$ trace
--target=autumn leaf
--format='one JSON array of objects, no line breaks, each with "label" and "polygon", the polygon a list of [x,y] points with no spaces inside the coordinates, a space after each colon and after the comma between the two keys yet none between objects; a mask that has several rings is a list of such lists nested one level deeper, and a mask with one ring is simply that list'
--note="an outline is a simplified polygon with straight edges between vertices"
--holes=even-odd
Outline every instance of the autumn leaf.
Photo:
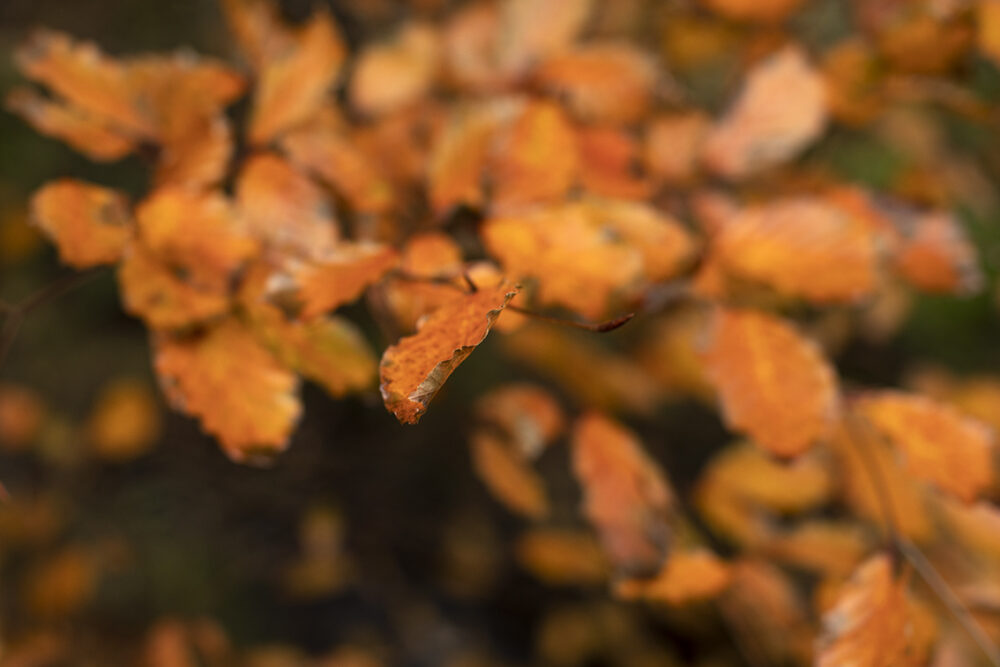
[{"label": "autumn leaf", "polygon": [[[462,250],[449,235],[439,232],[426,232],[410,237],[402,248],[398,267],[409,279],[388,280],[383,287],[386,302],[399,325],[408,331],[414,330],[420,318],[456,296],[464,283],[461,277],[464,267]],[[445,285],[433,281],[445,280]],[[448,283],[448,279],[455,279],[454,284]]]},{"label": "autumn leaf", "polygon": [[193,337],[160,337],[155,342],[155,367],[167,397],[176,408],[198,418],[205,431],[217,438],[228,456],[235,461],[252,463],[266,461],[287,447],[289,438],[302,409],[297,394],[297,377],[279,362],[246,327],[234,319],[228,319]]},{"label": "autumn leaf", "polygon": [[515,545],[515,554],[518,564],[537,578],[551,585],[585,585],[602,583],[609,577],[609,565],[600,545],[589,532],[568,529],[546,528],[534,528],[521,535]]},{"label": "autumn leaf", "polygon": [[826,106],[824,85],[818,72],[814,70],[801,50],[795,47],[787,47],[754,66],[748,75],[742,92],[728,112],[709,134],[705,141],[702,158],[711,170],[730,179],[739,180],[794,158],[798,153],[820,135],[826,125]]},{"label": "autumn leaf", "polygon": [[911,627],[904,585],[894,572],[890,558],[884,554],[876,554],[859,566],[850,580],[842,589],[834,607],[823,616],[823,632],[818,643],[816,664],[820,667],[831,667],[849,664],[861,667],[884,667],[922,664],[922,660],[910,652],[909,641]]},{"label": "autumn leaf", "polygon": [[29,88],[22,87],[11,90],[5,100],[6,108],[24,119],[42,134],[62,140],[76,150],[97,161],[115,161],[131,153],[137,147],[134,140],[119,132],[109,123],[96,119],[79,109],[47,99]]},{"label": "autumn leaf", "polygon": [[573,430],[572,443],[573,470],[584,491],[583,512],[598,531],[604,548],[617,568],[629,574],[647,575],[657,571],[665,559],[670,542],[669,517],[674,501],[673,494],[656,463],[644,452],[634,435],[615,421],[596,413],[588,413],[577,420]]},{"label": "autumn leaf", "polygon": [[731,19],[747,21],[768,22],[779,22],[797,9],[803,4],[803,0],[701,0],[702,3],[714,11]]},{"label": "autumn leaf", "polygon": [[527,383],[510,383],[494,389],[476,400],[475,409],[477,417],[502,431],[521,457],[528,459],[537,458],[545,447],[561,433],[565,426],[565,418],[559,404],[553,396],[542,387]]},{"label": "autumn leaf", "polygon": [[320,260],[298,263],[291,271],[291,280],[296,299],[301,303],[300,317],[310,319],[322,313],[332,311],[358,298],[367,287],[378,280],[397,263],[398,254],[390,247],[375,243],[365,242],[361,243],[341,243]]},{"label": "autumn leaf", "polygon": [[671,605],[677,605],[713,599],[720,594],[730,582],[730,574],[727,564],[705,548],[683,551],[677,551],[669,556],[661,570],[652,579],[630,579],[619,582],[615,588],[616,595],[625,599],[641,599],[654,602],[661,602]]},{"label": "autumn leaf", "polygon": [[87,423],[87,434],[90,445],[98,456],[108,461],[128,461],[144,454],[153,446],[160,434],[161,420],[160,407],[150,385],[134,378],[125,377],[116,379],[104,386],[99,394]]},{"label": "autumn leaf", "polygon": [[879,262],[877,240],[867,227],[841,208],[820,199],[793,198],[744,209],[728,221],[714,240],[714,250],[727,271],[742,278],[760,282],[784,294],[817,302],[855,301],[872,293],[879,285]]},{"label": "autumn leaf", "polygon": [[642,171],[641,148],[639,141],[623,129],[596,126],[578,128],[577,140],[580,162],[580,182],[583,188],[593,194],[630,200],[642,200],[652,192],[651,182]]},{"label": "autumn leaf", "polygon": [[205,287],[192,284],[183,278],[180,271],[175,269],[155,256],[141,243],[134,243],[126,250],[125,255],[118,267],[117,276],[123,308],[131,314],[141,318],[153,329],[179,329],[214,319],[226,313],[229,309],[231,300],[227,292],[215,286]]},{"label": "autumn leaf", "polygon": [[404,338],[386,350],[380,366],[382,396],[387,408],[403,423],[416,423],[425,411],[429,403],[450,375],[486,337],[502,311],[518,291],[517,287],[502,283],[494,287],[478,286],[477,291],[445,304],[425,318],[419,326],[416,334]]},{"label": "autumn leaf", "polygon": [[577,118],[588,122],[618,124],[636,122],[648,112],[659,77],[659,71],[650,55],[629,44],[612,42],[585,44],[547,59],[534,71],[533,78],[541,88],[565,100],[567,106]]},{"label": "autumn leaf", "polygon": [[337,78],[347,50],[329,12],[318,9],[305,25],[297,31],[291,44],[266,58],[259,70],[249,130],[249,139],[256,144],[268,143],[318,111],[328,91]]},{"label": "autumn leaf", "polygon": [[438,32],[432,25],[420,23],[408,23],[388,41],[369,45],[360,53],[355,63],[348,90],[348,96],[353,106],[362,113],[376,115],[394,111],[414,102],[425,96],[434,82],[441,58]]},{"label": "autumn leaf", "polygon": [[524,457],[505,441],[486,430],[479,430],[472,435],[470,444],[473,466],[477,474],[495,498],[504,504],[510,510],[529,519],[537,520],[545,518],[550,512],[549,503],[542,478],[528,465]]},{"label": "autumn leaf", "polygon": [[518,74],[548,56],[562,52],[571,45],[583,29],[592,12],[593,0],[512,0],[501,4],[497,29],[496,62],[501,71]]},{"label": "autumn leaf", "polygon": [[316,259],[328,253],[333,249],[338,237],[332,204],[319,186],[300,170],[276,155],[261,153],[250,158],[242,167],[236,185],[236,201],[249,232],[267,247],[302,257]]},{"label": "autumn leaf", "polygon": [[847,577],[871,549],[871,537],[860,525],[843,521],[809,520],[768,539],[762,548],[762,552],[776,560],[804,570],[832,577]]},{"label": "autumn leaf", "polygon": [[431,206],[438,215],[444,215],[455,206],[462,205],[479,208],[484,204],[484,180],[492,143],[500,122],[500,111],[491,105],[483,108],[475,108],[456,112],[433,147],[427,163],[427,190]]},{"label": "autumn leaf", "polygon": [[838,392],[834,372],[816,345],[779,318],[756,311],[719,309],[715,317],[714,333],[704,355],[709,373],[718,390],[724,418],[728,425],[751,436],[755,443],[776,456],[791,457],[802,453],[815,443],[829,435],[839,408]]},{"label": "autumn leaf", "polygon": [[128,200],[121,192],[73,180],[65,179],[50,183],[35,193],[31,202],[31,220],[57,244],[61,261],[77,268],[85,268],[97,265],[114,263],[120,259],[133,232],[133,222]]},{"label": "autumn leaf", "polygon": [[711,125],[709,117],[699,110],[679,113],[655,116],[647,124],[644,146],[644,163],[653,178],[672,184],[687,184],[693,181],[697,173],[702,146]]},{"label": "autumn leaf", "polygon": [[891,391],[864,394],[857,402],[857,411],[903,455],[906,467],[910,473],[967,502],[971,501],[993,482],[992,464],[995,445],[993,436],[986,426],[970,418],[963,417],[951,407],[922,396]]},{"label": "autumn leaf", "polygon": [[904,239],[896,257],[896,269],[906,280],[918,288],[930,292],[968,294],[976,292],[982,287],[983,279],[979,266],[976,252],[959,223],[952,215],[943,212],[915,216],[905,221]]},{"label": "autumn leaf", "polygon": [[222,291],[228,284],[233,274],[258,251],[258,244],[250,235],[244,222],[229,200],[220,192],[199,193],[185,188],[160,188],[138,205],[136,213],[139,233],[145,247],[162,261],[183,272],[190,283],[215,291]]},{"label": "autumn leaf", "polygon": [[488,176],[491,186],[493,210],[514,211],[534,203],[555,201],[565,196],[576,181],[579,169],[575,135],[567,117],[558,105],[543,101],[527,102],[517,117],[496,136],[488,167]]}]

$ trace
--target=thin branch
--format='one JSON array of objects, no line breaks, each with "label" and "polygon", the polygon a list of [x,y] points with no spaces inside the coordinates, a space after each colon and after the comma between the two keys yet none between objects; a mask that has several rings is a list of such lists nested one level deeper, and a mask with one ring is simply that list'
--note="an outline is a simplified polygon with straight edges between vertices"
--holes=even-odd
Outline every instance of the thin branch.
[{"label": "thin branch", "polygon": [[945,605],[954,617],[973,640],[994,667],[1000,667],[1000,652],[958,596],[917,546],[905,538],[897,536],[896,540],[897,548],[928,586]]},{"label": "thin branch", "polygon": [[0,328],[0,367],[4,363],[27,316],[37,309],[68,292],[88,282],[100,274],[103,267],[98,267],[76,273],[68,274],[57,279],[34,293],[19,303],[0,302],[0,311],[4,316],[3,324]]},{"label": "thin branch", "polygon": [[[859,427],[856,423],[857,417],[849,415],[845,420],[850,431],[848,438],[860,456],[869,479],[876,490],[878,501],[887,519],[887,538],[894,557],[902,556],[915,570],[976,644],[994,667],[1000,667],[1000,652],[996,647],[965,605],[919,548],[899,533],[896,510],[889,494],[885,476],[878,461],[860,442],[855,436]],[[866,422],[860,426],[875,430]],[[876,437],[882,437],[876,432]]]},{"label": "thin branch", "polygon": [[621,327],[635,317],[635,313],[631,313],[609,320],[593,323],[555,317],[546,315],[516,306],[508,305],[507,309],[536,319],[550,323],[579,329],[597,333],[604,333],[612,331]]}]

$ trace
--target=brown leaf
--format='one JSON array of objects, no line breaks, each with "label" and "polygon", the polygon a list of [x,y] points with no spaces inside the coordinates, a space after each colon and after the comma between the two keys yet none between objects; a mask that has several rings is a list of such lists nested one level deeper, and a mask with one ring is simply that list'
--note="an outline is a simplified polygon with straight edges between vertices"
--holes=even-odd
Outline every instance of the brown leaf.
[{"label": "brown leaf", "polygon": [[380,365],[381,391],[386,407],[403,423],[416,423],[425,411],[429,403],[450,375],[485,338],[502,311],[518,291],[518,287],[502,283],[493,287],[482,285],[476,292],[462,296],[441,306],[422,321],[416,334],[404,338],[386,350]]},{"label": "brown leaf", "polygon": [[182,278],[179,270],[174,270],[155,256],[140,243],[133,243],[127,250],[118,268],[117,278],[123,306],[126,311],[144,320],[148,326],[154,329],[178,329],[207,321],[218,317],[227,312],[230,306],[230,298],[225,290],[194,285]]},{"label": "brown leaf", "polygon": [[550,512],[549,502],[546,493],[543,480],[528,464],[523,456],[512,448],[508,443],[487,431],[475,432],[470,440],[473,466],[477,474],[490,491],[494,497],[515,513],[533,520],[544,519]]},{"label": "brown leaf", "polygon": [[332,85],[337,80],[347,50],[331,16],[324,10],[317,10],[309,20],[295,35],[294,42],[267,60],[260,69],[250,122],[249,137],[254,144],[265,144],[307,119],[319,109]]},{"label": "brown leaf", "polygon": [[658,571],[666,556],[670,541],[669,514],[674,503],[673,494],[656,462],[647,455],[634,435],[615,421],[594,412],[578,419],[573,430],[572,451],[574,472],[584,491],[583,511],[598,531],[603,545],[611,560],[621,570],[638,576]]},{"label": "brown leaf", "polygon": [[8,110],[22,117],[40,133],[64,141],[76,150],[97,161],[112,161],[120,159],[132,152],[136,146],[136,141],[116,131],[112,125],[95,118],[76,108],[47,99],[29,88],[15,88],[6,96],[5,105]]},{"label": "brown leaf", "polygon": [[950,406],[919,395],[890,391],[867,393],[858,400],[857,410],[904,455],[906,467],[910,473],[967,502],[971,501],[993,482],[992,465],[995,444],[993,435],[983,423],[962,416]]},{"label": "brown leaf", "polygon": [[338,236],[332,205],[320,187],[290,163],[273,154],[261,153],[250,158],[242,167],[236,185],[236,200],[250,233],[260,240],[265,246],[306,258],[319,258],[333,249]]},{"label": "brown leaf", "polygon": [[394,111],[413,103],[427,95],[436,78],[441,57],[440,48],[440,36],[433,26],[423,23],[408,23],[388,41],[368,45],[358,56],[348,89],[348,96],[352,105],[362,113],[376,115]]},{"label": "brown leaf", "polygon": [[35,193],[31,202],[31,219],[57,245],[61,261],[76,268],[83,268],[117,262],[133,232],[133,222],[128,199],[118,191],[64,178],[48,184]]},{"label": "brown leaf", "polygon": [[161,338],[156,341],[155,366],[166,394],[175,408],[197,417],[205,431],[216,437],[229,457],[238,462],[266,461],[287,447],[289,438],[301,411],[295,375],[287,369],[238,321],[229,318],[193,338]]},{"label": "brown leaf", "polygon": [[707,549],[694,549],[686,551],[679,551],[670,555],[659,572],[651,579],[629,579],[619,582],[615,588],[616,595],[625,599],[639,599],[676,605],[712,599],[721,594],[729,584],[731,576],[727,564]]},{"label": "brown leaf", "polygon": [[724,419],[730,427],[748,433],[754,442],[772,454],[783,457],[796,456],[829,435],[839,409],[838,388],[833,370],[816,345],[783,320],[763,313],[746,310],[720,310],[716,314],[713,338],[706,352],[706,364],[719,393]]},{"label": "brown leaf", "polygon": [[836,605],[823,616],[823,631],[817,648],[817,667],[836,667],[849,664],[861,667],[892,667],[923,664],[920,660],[910,652],[909,637],[912,629],[903,582],[897,579],[890,558],[884,554],[877,554],[860,565],[849,582],[841,590]]},{"label": "brown leaf", "polygon": [[628,43],[600,42],[584,45],[547,59],[534,71],[534,78],[542,88],[563,99],[574,115],[584,121],[615,124],[633,123],[645,116],[653,100],[654,90],[658,82],[659,70],[650,56]]},{"label": "brown leaf", "polygon": [[818,198],[791,198],[744,209],[725,224],[715,239],[714,250],[729,273],[773,287],[780,293],[817,302],[855,301],[873,293],[879,284],[877,239],[868,227],[843,209]]},{"label": "brown leaf", "polygon": [[358,298],[367,287],[378,280],[397,263],[398,255],[393,248],[375,243],[341,243],[320,260],[301,263],[292,270],[292,281],[295,287],[295,295],[301,306],[300,317],[310,319],[322,313],[332,311]]},{"label": "brown leaf", "polygon": [[808,62],[802,51],[794,47],[788,47],[756,65],[748,75],[743,91],[728,112],[707,137],[702,156],[707,166],[717,173],[731,179],[742,179],[760,171],[788,161],[819,136],[826,125],[826,106],[824,85],[821,77]]}]

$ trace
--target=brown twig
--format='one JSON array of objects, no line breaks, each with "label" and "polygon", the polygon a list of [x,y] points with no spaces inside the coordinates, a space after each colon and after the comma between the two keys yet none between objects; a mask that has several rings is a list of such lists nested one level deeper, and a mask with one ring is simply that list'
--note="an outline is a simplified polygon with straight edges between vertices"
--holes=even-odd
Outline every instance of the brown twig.
[{"label": "brown twig", "polygon": [[[887,532],[886,539],[894,557],[902,556],[924,581],[975,643],[994,667],[1000,667],[1000,652],[966,606],[920,549],[899,532],[896,510],[889,494],[885,476],[878,461],[854,436],[857,432],[856,416],[849,415],[845,420],[849,430],[849,440],[854,449],[858,452],[869,480],[875,488],[878,500],[887,521]],[[874,430],[870,424],[864,423],[862,427]],[[882,437],[875,431],[876,437]]]},{"label": "brown twig", "polygon": [[101,266],[76,273],[68,274],[57,279],[34,293],[19,303],[13,304],[6,302],[0,303],[0,311],[4,316],[3,325],[0,329],[0,367],[4,363],[27,316],[40,307],[71,290],[88,282],[101,273]]},{"label": "brown twig", "polygon": [[621,327],[635,317],[635,313],[631,313],[609,320],[594,323],[555,317],[543,314],[516,306],[508,305],[507,309],[536,319],[550,323],[579,329],[597,333],[604,333],[612,331]]}]

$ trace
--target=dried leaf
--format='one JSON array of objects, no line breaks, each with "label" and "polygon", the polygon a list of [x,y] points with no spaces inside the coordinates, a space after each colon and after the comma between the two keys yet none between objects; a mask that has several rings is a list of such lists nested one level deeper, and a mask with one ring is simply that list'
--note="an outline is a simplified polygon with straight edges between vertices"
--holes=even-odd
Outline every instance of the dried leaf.
[{"label": "dried leaf", "polygon": [[609,567],[605,556],[599,544],[589,532],[550,528],[535,528],[521,535],[516,542],[515,553],[518,564],[537,578],[549,585],[594,585],[606,581],[609,575]]},{"label": "dried leaf", "polygon": [[296,298],[301,304],[300,317],[310,319],[322,313],[332,311],[358,298],[367,287],[378,280],[397,263],[397,252],[390,247],[375,243],[341,243],[320,260],[301,263],[292,270],[292,277]]},{"label": "dried leaf", "polygon": [[922,396],[891,391],[867,393],[858,400],[857,410],[904,455],[906,467],[910,473],[967,502],[971,501],[993,482],[992,463],[994,448],[993,436],[986,426],[972,419],[963,417],[951,407]]},{"label": "dried leaf", "polygon": [[451,374],[485,338],[502,311],[518,291],[517,287],[502,283],[493,287],[482,285],[477,291],[445,304],[425,318],[420,324],[416,334],[404,338],[386,350],[381,362],[381,392],[387,408],[403,423],[416,423],[440,388]]},{"label": "dried leaf", "polygon": [[303,173],[283,159],[273,154],[259,154],[250,158],[241,169],[236,185],[236,200],[250,233],[261,241],[265,246],[301,257],[317,259],[330,252],[337,241],[338,231],[335,224],[332,204],[319,187]]},{"label": "dried leaf", "polygon": [[440,35],[432,25],[421,23],[408,23],[388,41],[369,45],[358,55],[348,90],[348,96],[352,105],[362,113],[376,115],[394,111],[413,103],[424,97],[429,91],[435,80],[441,58],[440,47]]},{"label": "dried leaf", "polygon": [[177,329],[208,321],[226,313],[230,306],[230,298],[226,291],[194,285],[182,278],[181,271],[175,270],[157,258],[140,243],[134,243],[127,250],[118,268],[117,278],[123,306],[126,311],[144,320],[148,326],[154,329]]},{"label": "dried leaf", "polygon": [[132,378],[125,377],[114,380],[103,387],[97,399],[87,424],[88,439],[95,453],[102,459],[113,461],[128,461],[148,452],[160,435],[161,423],[160,408],[148,383]]},{"label": "dried leaf", "polygon": [[15,88],[6,96],[5,105],[8,110],[22,117],[40,133],[64,141],[76,150],[97,161],[112,161],[120,159],[132,152],[136,146],[135,141],[116,131],[114,127],[90,116],[85,112],[70,106],[49,100],[28,88]]},{"label": "dried leaf", "polygon": [[488,173],[495,210],[510,210],[536,203],[555,201],[565,196],[576,181],[578,170],[578,160],[575,136],[567,118],[557,104],[541,101],[527,103],[521,112],[505,131],[500,133],[495,140]]},{"label": "dried leaf", "polygon": [[932,213],[916,217],[908,222],[909,229],[896,258],[896,269],[906,280],[918,288],[930,292],[961,294],[975,293],[981,289],[984,280],[979,267],[977,253],[958,221],[948,213]]},{"label": "dried leaf", "polygon": [[772,454],[783,457],[796,456],[829,435],[839,408],[838,392],[834,372],[816,345],[783,320],[763,313],[746,310],[719,310],[716,315],[713,337],[706,352],[706,365],[718,390],[725,421],[732,428],[748,433],[754,442]]},{"label": "dried leaf", "polygon": [[136,216],[140,235],[146,248],[159,259],[182,273],[187,281],[204,289],[221,292],[226,289],[233,274],[258,251],[258,244],[249,234],[244,223],[227,198],[219,192],[198,193],[191,190],[171,187],[157,190],[137,207]]},{"label": "dried leaf", "polygon": [[495,498],[512,511],[529,519],[538,520],[545,518],[550,512],[549,503],[542,478],[527,464],[524,458],[507,443],[487,431],[480,431],[473,434],[471,444],[473,466],[477,474]]},{"label": "dried leaf", "polygon": [[228,456],[238,462],[265,461],[285,448],[302,408],[297,397],[297,380],[239,321],[228,319],[214,326],[203,334],[192,338],[161,338],[156,341],[155,366],[167,396],[176,408],[198,418],[206,431],[217,438]]},{"label": "dried leaf", "polygon": [[651,579],[630,579],[619,582],[615,588],[616,595],[625,599],[640,599],[672,605],[677,605],[713,599],[722,593],[730,582],[731,575],[727,564],[710,551],[703,549],[695,549],[687,551],[679,551],[670,555],[659,572]]},{"label": "dried leaf", "polygon": [[780,293],[817,302],[855,301],[874,292],[879,282],[876,238],[866,226],[843,209],[820,199],[792,198],[761,206],[747,207],[727,222],[716,237],[714,250],[728,272],[772,287]]},{"label": "dried leaf", "polygon": [[534,71],[534,79],[542,88],[563,99],[573,114],[583,121],[616,124],[631,123],[640,120],[650,108],[660,73],[651,56],[626,43],[606,42],[587,44],[547,59]]},{"label": "dried leaf", "polygon": [[259,73],[250,123],[249,138],[254,144],[264,144],[276,139],[279,135],[306,120],[318,110],[330,88],[337,79],[347,51],[336,26],[327,11],[317,10],[295,36],[294,43],[277,53],[264,64]]},{"label": "dried leaf", "polygon": [[624,130],[618,128],[593,126],[580,128],[577,133],[577,141],[580,163],[580,182],[584,189],[593,194],[630,200],[640,200],[648,197],[652,190],[651,183],[642,172],[641,151],[639,142]]},{"label": "dried leaf", "polygon": [[818,645],[816,665],[820,667],[832,667],[849,664],[861,667],[888,667],[923,664],[910,650],[909,639],[912,621],[909,615],[903,581],[897,580],[890,558],[884,554],[877,554],[860,565],[851,579],[840,592],[836,605],[823,616],[823,632]]},{"label": "dried leaf", "polygon": [[579,418],[574,427],[572,442],[573,470],[584,491],[583,511],[598,531],[605,550],[617,568],[630,574],[645,575],[658,571],[666,556],[670,541],[669,514],[674,503],[673,494],[655,461],[647,455],[634,435],[616,422],[595,412]]},{"label": "dried leaf", "polygon": [[128,200],[118,191],[64,178],[48,184],[35,193],[31,202],[31,220],[57,245],[61,261],[77,268],[114,263],[120,259],[127,243],[133,233],[133,223]]},{"label": "dried leaf", "polygon": [[475,406],[476,416],[502,431],[521,457],[528,459],[538,458],[544,447],[561,433],[565,425],[565,418],[559,404],[551,394],[540,386],[524,383],[510,383],[492,390],[478,399]]},{"label": "dried leaf", "polygon": [[820,75],[808,62],[800,49],[788,47],[756,65],[748,75],[743,91],[722,120],[712,130],[706,140],[702,157],[708,167],[717,173],[731,179],[743,179],[765,169],[789,161],[820,135],[826,125],[826,104],[824,84]]}]

